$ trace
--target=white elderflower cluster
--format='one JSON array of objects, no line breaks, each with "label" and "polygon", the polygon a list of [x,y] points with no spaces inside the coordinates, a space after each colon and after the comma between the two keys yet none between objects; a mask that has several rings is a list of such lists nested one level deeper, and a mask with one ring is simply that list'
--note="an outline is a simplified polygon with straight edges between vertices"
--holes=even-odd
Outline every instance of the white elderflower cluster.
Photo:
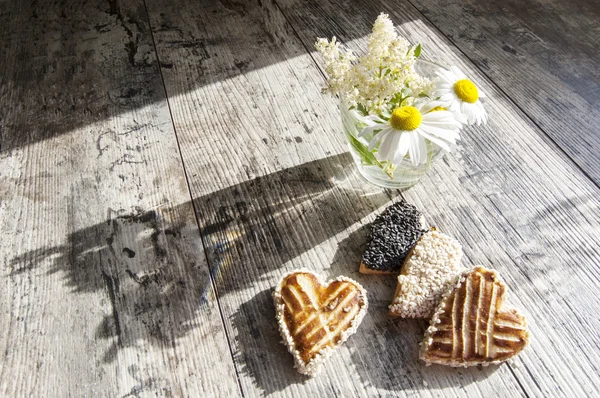
[{"label": "white elderflower cluster", "polygon": [[326,73],[328,74],[328,87],[324,90],[333,93],[342,95],[352,89],[349,78],[350,72],[353,67],[352,62],[356,59],[350,50],[346,51],[340,49],[340,45],[335,36],[329,41],[323,38],[319,38],[314,46],[321,54],[325,62]]},{"label": "white elderflower cluster", "polygon": [[381,13],[375,22],[372,32],[368,37],[368,48],[366,54],[357,59],[350,51],[344,51],[335,37],[330,41],[323,39],[318,39],[315,47],[322,54],[328,76],[328,86],[326,90],[333,94],[337,94],[349,107],[356,107],[360,104],[368,113],[373,114],[389,113],[404,100],[403,105],[412,105],[414,99],[423,93],[428,94],[432,91],[433,85],[429,80],[416,73],[413,66],[421,47],[411,47],[410,43],[396,33],[394,26],[388,15]]}]

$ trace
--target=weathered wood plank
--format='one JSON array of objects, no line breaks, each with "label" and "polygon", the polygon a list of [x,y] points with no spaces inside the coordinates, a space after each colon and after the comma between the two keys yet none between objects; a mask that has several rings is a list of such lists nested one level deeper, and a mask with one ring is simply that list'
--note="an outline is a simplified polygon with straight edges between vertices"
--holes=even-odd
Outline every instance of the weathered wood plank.
[{"label": "weathered wood plank", "polygon": [[[574,164],[516,109],[514,105],[471,64],[465,61],[458,50],[409,5],[402,3],[391,5],[384,2],[376,2],[368,7],[360,1],[346,3],[342,6],[336,2],[299,2],[292,0],[277,0],[282,10],[306,46],[311,46],[316,36],[330,36],[334,34],[355,48],[364,48],[364,38],[379,10],[390,13],[404,35],[414,42],[423,43],[427,55],[436,54],[437,59],[459,66],[480,83],[490,99],[487,103],[492,122],[483,129],[466,129],[459,152],[452,155],[418,186],[406,193],[407,198],[425,210],[433,222],[462,241],[466,249],[468,262],[494,266],[502,272],[512,288],[512,301],[528,312],[534,338],[531,348],[515,362],[521,367],[510,370],[528,395],[589,395],[599,389],[598,366],[599,353],[594,341],[598,341],[598,316],[600,309],[595,299],[599,284],[599,275],[596,265],[599,259],[595,249],[600,243],[599,197],[597,188]],[[479,384],[501,391],[495,380],[489,378]],[[576,313],[580,311],[596,315],[584,319]]]},{"label": "weathered wood plank", "polygon": [[490,78],[600,186],[600,128],[597,123],[600,118],[600,54],[598,47],[600,40],[600,4],[596,1],[573,2],[564,0],[542,0],[481,2],[468,0],[439,1],[435,0],[410,0],[414,5],[444,33],[470,59]]},{"label": "weathered wood plank", "polygon": [[143,2],[63,1],[59,2],[4,2],[0,12],[0,145],[0,261],[0,396],[233,396],[240,390],[209,274],[156,59]]},{"label": "weathered wood plank", "polygon": [[[355,174],[340,133],[335,101],[319,94],[322,78],[302,46],[311,47],[315,37],[335,34],[344,39],[361,39],[379,11],[357,2],[342,6],[325,2],[278,1],[286,17],[276,5],[227,2],[202,4],[174,1],[165,6],[151,1],[148,5],[173,114],[211,268],[217,276],[217,288],[245,395],[275,394],[286,395],[411,395],[492,396],[500,391],[514,395],[566,392],[566,386],[583,395],[599,386],[595,374],[597,353],[580,341],[597,335],[597,319],[580,324],[568,311],[569,304],[577,309],[592,298],[599,279],[590,250],[599,242],[597,190],[556,147],[549,146],[537,129],[470,64],[465,64],[445,38],[417,19],[421,17],[405,5],[392,10],[380,3],[377,7],[392,13],[411,33],[411,40],[421,40],[428,48],[469,71],[490,95],[489,105],[494,121],[483,130],[467,131],[461,151],[451,156],[406,197],[424,209],[432,222],[460,239],[466,246],[468,263],[495,264],[513,288],[512,301],[529,313],[535,340],[531,347],[517,362],[519,370],[507,365],[496,368],[459,370],[424,366],[416,360],[417,345],[425,325],[408,321],[392,322],[385,315],[394,284],[393,278],[367,277],[356,274],[367,224],[390,200],[389,194],[365,185]],[[343,274],[356,278],[369,289],[371,308],[361,328],[331,360],[322,375],[310,381],[293,372],[291,358],[280,344],[269,293],[282,273],[303,265],[331,276]],[[544,346],[578,354],[561,360]],[[558,283],[567,269],[572,278],[563,286]],[[572,220],[568,236],[563,216]],[[591,303],[588,310],[598,314],[597,304]],[[525,232],[532,236],[532,242],[522,238]],[[550,303],[540,303],[540,297],[547,297]],[[303,45],[293,34],[299,32]],[[546,384],[536,386],[536,378]],[[556,316],[544,315],[550,309]],[[193,83],[195,90],[184,90]]]},{"label": "weathered wood plank", "polygon": [[[216,277],[220,301],[227,324],[244,394],[254,396],[281,391],[283,395],[351,396],[364,395],[363,383],[350,365],[352,344],[347,345],[333,360],[324,376],[307,382],[293,370],[291,357],[280,343],[270,291],[282,273],[302,265],[319,270],[327,269],[328,257],[335,253],[337,233],[345,236],[347,228],[390,200],[387,193],[367,188],[352,172],[349,155],[335,156],[343,150],[336,136],[338,127],[328,113],[335,105],[331,98],[321,97],[318,71],[304,48],[273,14],[270,24],[265,19],[265,10],[253,4],[223,2],[215,4],[174,1],[166,5],[150,1],[148,6],[167,89],[198,216],[211,268]],[[193,91],[182,91],[189,81],[197,86]],[[343,263],[344,274],[351,274]]]}]

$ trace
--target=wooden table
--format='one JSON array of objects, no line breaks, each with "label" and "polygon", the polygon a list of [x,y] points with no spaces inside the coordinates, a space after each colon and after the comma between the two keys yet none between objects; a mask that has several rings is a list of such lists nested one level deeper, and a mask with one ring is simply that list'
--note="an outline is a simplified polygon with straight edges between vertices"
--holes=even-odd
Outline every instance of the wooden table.
[{"label": "wooden table", "polygon": [[[600,388],[600,72],[599,1],[537,0],[487,2],[468,0],[280,0],[224,1],[158,0],[20,1],[3,1],[0,12],[0,397],[72,397],[343,396],[568,396],[598,396]],[[336,36],[355,50],[364,48],[366,34],[380,11],[388,12],[402,34],[424,47],[423,58],[461,67],[488,95],[489,125],[465,130],[458,150],[448,155],[414,188],[401,192],[378,189],[361,180],[344,143],[335,99],[319,94],[324,82],[321,59],[313,51],[314,38]],[[459,369],[423,365],[416,356],[426,322],[387,319],[386,312],[395,284],[394,277],[364,276],[357,272],[369,223],[390,203],[403,197],[424,211],[430,224],[462,241],[466,265],[480,264],[498,269],[510,287],[509,301],[526,313],[533,339],[528,349],[512,363],[496,367]],[[283,273],[304,266],[330,277],[345,275],[360,281],[369,292],[370,309],[356,335],[334,354],[318,377],[310,380],[294,372],[292,358],[280,343],[270,292]]]}]

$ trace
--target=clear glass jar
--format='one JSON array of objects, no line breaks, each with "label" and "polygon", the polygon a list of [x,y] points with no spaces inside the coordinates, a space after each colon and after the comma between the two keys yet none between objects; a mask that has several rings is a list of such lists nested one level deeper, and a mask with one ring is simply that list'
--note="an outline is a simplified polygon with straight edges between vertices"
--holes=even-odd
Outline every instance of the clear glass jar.
[{"label": "clear glass jar", "polygon": [[[358,135],[365,126],[353,118],[345,104],[340,100],[340,108],[343,127],[348,143],[349,149],[360,173],[369,182],[377,186],[394,189],[406,189],[416,184],[422,176],[428,172],[435,161],[443,155],[444,151],[434,143],[427,141],[428,154],[426,163],[417,166],[413,165],[408,157],[404,158],[389,175],[379,164],[384,159],[378,159],[377,154],[373,154],[368,151],[368,143],[375,133],[359,138]],[[436,72],[441,66],[429,61],[417,60],[415,64],[415,70],[421,75],[428,78],[434,78]]]}]

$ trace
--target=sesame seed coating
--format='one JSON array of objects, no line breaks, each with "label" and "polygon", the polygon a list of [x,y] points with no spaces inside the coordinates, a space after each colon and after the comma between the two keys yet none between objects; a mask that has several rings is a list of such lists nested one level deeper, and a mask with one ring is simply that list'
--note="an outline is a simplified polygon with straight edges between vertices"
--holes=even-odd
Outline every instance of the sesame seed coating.
[{"label": "sesame seed coating", "polygon": [[431,316],[445,291],[455,282],[457,275],[464,269],[460,264],[463,254],[461,245],[453,238],[437,231],[430,231],[422,236],[407,259],[398,278],[398,284],[393,302],[390,306],[389,315],[393,317],[416,318],[427,318]]},{"label": "sesame seed coating", "polygon": [[[368,306],[367,292],[359,283],[347,277],[340,276],[325,283],[321,277],[308,269],[302,268],[290,272],[284,275],[276,287],[272,294],[276,310],[276,318],[283,341],[282,342],[288,349],[294,358],[294,366],[299,373],[313,377],[320,371],[326,359],[331,356],[335,349],[347,340],[351,335],[355,333],[366,313]],[[346,282],[355,286],[359,293],[360,301],[360,309],[352,319],[347,329],[342,331],[339,339],[335,342],[332,341],[321,348],[314,357],[307,362],[305,362],[297,349],[295,340],[285,320],[285,308],[286,306],[282,297],[282,290],[285,282],[291,275],[304,273],[314,275],[322,286],[326,286],[337,281],[342,282]]]},{"label": "sesame seed coating", "polygon": [[[489,299],[497,300],[495,305],[485,304],[486,311],[477,308],[476,315],[471,314],[474,319],[474,324],[483,324],[492,327],[481,333],[485,338],[486,343],[467,342],[461,341],[462,349],[457,352],[458,356],[453,355],[449,358],[442,358],[428,355],[432,345],[440,340],[440,336],[435,336],[438,329],[437,325],[443,322],[441,317],[445,317],[446,328],[440,330],[448,331],[448,318],[467,316],[459,313],[465,309],[459,307],[458,312],[455,316],[451,296],[455,294],[460,295],[460,291],[467,282],[467,286],[463,294],[463,298],[470,294],[466,290],[471,289],[467,280],[472,278],[473,274],[479,274],[482,278],[486,273],[490,278],[488,283],[504,287],[505,283],[496,271],[479,266],[469,269],[465,269],[454,278],[443,293],[440,304],[435,309],[421,344],[419,356],[427,365],[436,364],[458,367],[498,365],[516,355],[527,345],[530,337],[526,329],[526,323],[524,317],[515,315],[517,310],[507,305],[502,309],[503,298],[493,293],[493,289],[488,291]],[[519,336],[524,343],[519,347],[507,345],[503,341],[507,335],[515,337]],[[498,324],[490,319],[499,319],[499,312],[512,313],[511,321],[503,320]],[[480,344],[487,345],[489,341],[492,347],[476,349],[472,345],[469,351],[469,355],[465,355],[465,345]],[[460,322],[455,329],[455,325],[450,325],[452,334],[465,332]],[[497,341],[494,329],[499,326],[500,331],[497,335],[499,339]],[[494,314],[491,317],[487,309],[493,310]],[[468,337],[470,331],[468,325],[466,332]],[[480,292],[480,286],[477,284],[476,291]],[[449,303],[450,308],[446,308],[445,302]],[[493,348],[494,344],[498,348],[496,352]],[[433,350],[439,352],[437,348]]]},{"label": "sesame seed coating", "polygon": [[362,262],[366,268],[379,271],[399,272],[405,259],[413,247],[419,239],[427,230],[423,225],[422,218],[422,214],[412,205],[403,200],[390,206],[372,223],[367,247],[363,255]]}]

